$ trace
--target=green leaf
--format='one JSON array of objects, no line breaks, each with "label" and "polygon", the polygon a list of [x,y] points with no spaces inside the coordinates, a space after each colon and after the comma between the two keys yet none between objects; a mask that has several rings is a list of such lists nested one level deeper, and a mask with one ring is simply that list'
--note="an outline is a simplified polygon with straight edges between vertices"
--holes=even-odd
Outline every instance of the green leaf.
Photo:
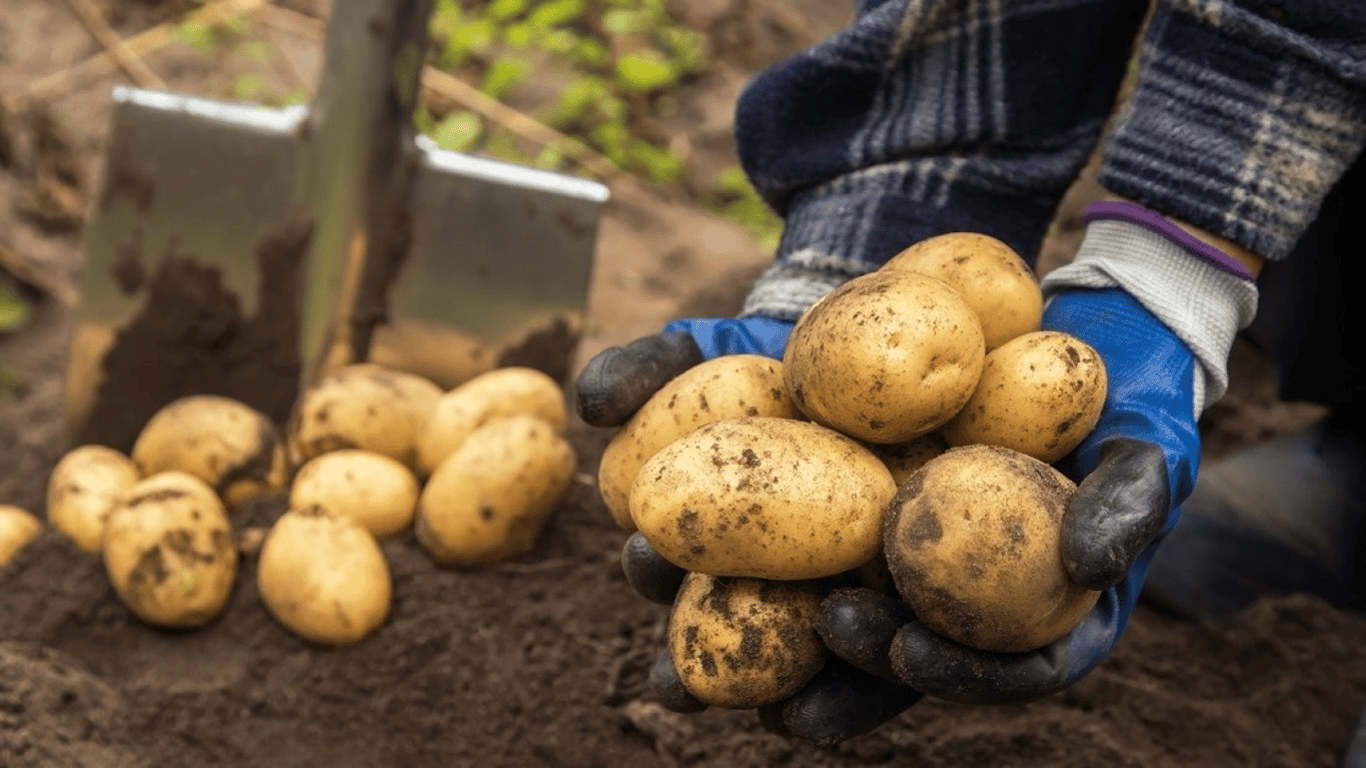
[{"label": "green leaf", "polygon": [[539,28],[550,29],[567,24],[580,18],[585,13],[585,5],[583,0],[551,0],[539,4],[531,13],[528,18],[529,23]]},{"label": "green leaf", "polygon": [[529,0],[493,0],[484,8],[483,17],[493,21],[504,21],[515,17],[523,13],[527,8]]},{"label": "green leaf", "polygon": [[266,79],[260,75],[252,73],[245,73],[234,78],[230,88],[232,96],[241,99],[254,99],[264,92],[268,86]]},{"label": "green leaf", "polygon": [[618,83],[626,90],[635,91],[653,90],[666,87],[676,82],[679,73],[675,65],[655,51],[642,51],[622,56],[616,63],[616,74]]},{"label": "green leaf", "polygon": [[437,145],[444,149],[462,152],[467,152],[477,145],[483,132],[483,121],[474,113],[464,110],[450,112],[434,127],[431,136]]},{"label": "green leaf", "polygon": [[533,69],[532,63],[526,59],[508,56],[500,58],[493,62],[486,73],[480,86],[480,90],[486,94],[495,98],[501,99],[517,85],[526,80],[530,75]]},{"label": "green leaf", "polygon": [[7,287],[0,284],[0,332],[9,332],[21,329],[30,321],[31,311],[28,305],[24,302]]},{"label": "green leaf", "polygon": [[239,49],[243,56],[252,61],[259,62],[264,62],[269,60],[273,54],[273,50],[268,42],[257,40],[252,40],[243,44]]},{"label": "green leaf", "polygon": [[214,29],[210,25],[193,21],[185,21],[175,27],[174,32],[176,38],[185,44],[193,48],[203,55],[210,55],[217,46],[218,42]]},{"label": "green leaf", "polygon": [[634,139],[629,144],[630,156],[632,160],[644,167],[650,180],[658,183],[672,180],[678,178],[683,170],[683,161],[666,148],[654,145],[639,139]]}]

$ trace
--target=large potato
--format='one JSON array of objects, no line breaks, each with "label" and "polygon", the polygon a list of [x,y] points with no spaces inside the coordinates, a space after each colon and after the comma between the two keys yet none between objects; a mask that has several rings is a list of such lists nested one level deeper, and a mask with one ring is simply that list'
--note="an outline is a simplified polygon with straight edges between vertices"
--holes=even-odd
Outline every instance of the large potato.
[{"label": "large potato", "polygon": [[460,446],[475,429],[497,418],[519,414],[538,416],[557,430],[562,429],[567,417],[563,391],[555,380],[537,369],[513,366],[490,371],[468,381],[443,395],[438,401],[419,435],[417,467],[425,475],[430,475],[443,460]]},{"label": "large potato", "polygon": [[749,417],[711,422],[666,446],[645,463],[632,486],[629,504],[638,529],[663,557],[688,570],[719,576],[740,576],[782,580],[821,578],[857,567],[876,556],[881,543],[882,510],[897,490],[888,469],[871,451],[850,438],[810,422],[768,417]]},{"label": "large potato", "polygon": [[205,624],[221,612],[230,596],[237,573],[239,554],[224,505],[211,487],[197,477],[179,470],[155,474],[130,487],[106,518],[103,557],[107,574],[118,596],[133,613],[149,623],[167,627],[193,627]]},{"label": "large potato", "polygon": [[785,377],[794,402],[812,420],[850,436],[873,443],[901,443],[939,428],[967,402],[980,375],[985,351],[982,330],[976,316],[955,290],[939,279],[909,271],[878,271],[849,280],[806,311],[791,332],[784,359]]},{"label": "large potato", "polygon": [[342,367],[325,376],[303,393],[296,404],[287,429],[290,458],[297,465],[329,451],[352,448],[384,454],[416,470],[418,438],[442,393],[436,385],[416,375],[387,369],[371,363],[359,363]]},{"label": "large potato", "polygon": [[315,505],[290,509],[278,519],[266,537],[260,551],[257,572],[258,593],[268,610],[282,625],[307,640],[328,645],[344,645],[360,641],[384,623],[390,607],[392,586],[389,568],[374,537],[357,522]]},{"label": "large potato", "polygon": [[1075,585],[1065,571],[1060,552],[1060,527],[1065,508],[1076,488],[1072,482],[1047,464],[1008,449],[992,446],[971,446],[952,449],[929,462],[903,485],[887,510],[885,554],[897,588],[918,619],[935,632],[969,646],[995,652],[1022,652],[1041,647],[1067,634],[1094,605],[1100,594]]},{"label": "large potato", "polygon": [[715,577],[691,572],[684,580],[673,606],[668,627],[669,653],[684,688],[706,704],[726,708],[754,708],[785,699],[799,691],[823,666],[828,653],[814,626],[823,592],[816,581],[775,582],[758,579]]},{"label": "large potato", "polygon": [[926,274],[942,280],[958,291],[977,316],[984,332],[985,348],[989,351],[1022,334],[1038,330],[1042,319],[1043,301],[1038,279],[1019,255],[1007,244],[988,235],[970,232],[953,232],[929,238],[906,248],[883,265],[882,270],[906,270]]},{"label": "large potato", "polygon": [[319,505],[334,513],[353,519],[378,538],[396,535],[409,527],[412,521],[420,488],[417,478],[407,466],[387,456],[357,449],[345,449],[325,453],[312,459],[298,470],[290,490],[289,506],[293,509]]},{"label": "large potato", "polygon": [[629,511],[629,490],[641,466],[658,451],[681,436],[705,424],[728,418],[759,416],[798,419],[803,417],[788,395],[780,361],[757,355],[727,355],[703,362],[674,378],[651,397],[614,436],[605,449],[599,465],[598,486],[605,505],[619,525],[630,532],[636,528]]},{"label": "large potato", "polygon": [[977,388],[962,410],[944,426],[943,433],[950,445],[988,444],[1011,448],[1047,463],[1054,463],[1080,444],[1095,427],[1107,396],[1107,374],[1100,355],[1086,343],[1069,334],[1053,331],[1038,331],[1015,338],[988,354]]},{"label": "large potato", "polygon": [[41,522],[36,516],[19,506],[7,504],[0,504],[0,569],[6,564],[26,545],[42,532],[43,527]]},{"label": "large potato", "polygon": [[230,507],[266,492],[282,488],[286,481],[287,467],[286,457],[275,425],[265,414],[237,400],[215,395],[194,395],[177,399],[162,408],[144,425],[129,454],[144,478],[165,471],[184,471],[208,483]]},{"label": "large potato", "polygon": [[120,451],[106,446],[91,444],[77,447],[64,455],[58,462],[49,476],[46,497],[48,522],[86,551],[98,552],[102,547],[106,518],[122,494],[142,478],[134,461]]},{"label": "large potato", "polygon": [[437,467],[420,494],[414,527],[419,543],[438,563],[467,568],[509,559],[529,551],[551,515],[570,488],[577,460],[572,448],[553,426],[536,416],[516,415],[493,420],[477,429]]}]

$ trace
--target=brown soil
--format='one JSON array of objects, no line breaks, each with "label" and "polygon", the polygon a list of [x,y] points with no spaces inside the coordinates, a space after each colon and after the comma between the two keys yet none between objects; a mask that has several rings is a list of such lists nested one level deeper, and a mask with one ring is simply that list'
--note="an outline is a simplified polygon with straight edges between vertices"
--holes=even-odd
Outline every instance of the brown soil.
[{"label": "brown soil", "polygon": [[[569,433],[579,455],[579,479],[535,550],[511,563],[467,572],[438,568],[408,535],[383,544],[395,583],[393,612],[378,633],[354,646],[334,650],[302,642],[271,619],[257,596],[251,555],[225,614],[201,630],[169,632],[140,623],[117,601],[98,559],[46,532],[0,572],[0,766],[73,768],[167,766],[771,766],[912,765],[943,766],[1333,766],[1366,699],[1366,619],[1300,596],[1262,602],[1224,625],[1194,626],[1141,606],[1117,655],[1068,692],[1025,706],[977,708],[926,700],[876,732],[829,750],[793,743],[763,732],[752,712],[669,713],[643,697],[646,671],[662,640],[665,610],[633,594],[619,571],[618,553],[624,539],[597,498],[592,477],[607,434],[575,423]],[[0,338],[0,361],[14,383],[0,383],[0,500],[42,512],[45,477],[63,448],[62,375],[79,252],[79,224],[61,223],[88,202],[104,146],[108,74],[24,100],[28,85],[98,51],[61,0],[8,0],[0,23],[0,276],[32,300],[36,316],[28,329]],[[741,230],[702,211],[685,192],[620,181],[602,225],[590,322],[579,355],[653,331],[672,316],[727,313],[765,255]],[[747,72],[824,35],[847,18],[847,3],[712,0],[687,4],[687,20],[718,44],[714,71],[699,79],[666,129],[703,169],[730,163],[729,108]],[[1276,401],[1266,366],[1243,348],[1234,365],[1235,389],[1205,424],[1212,454],[1291,427],[1314,415],[1313,408]],[[209,60],[179,45],[148,59],[175,89],[213,93],[228,72],[254,62]],[[108,0],[98,3],[125,36],[186,10],[190,3]],[[280,499],[268,499],[242,511],[238,525],[266,525],[280,512]]]}]

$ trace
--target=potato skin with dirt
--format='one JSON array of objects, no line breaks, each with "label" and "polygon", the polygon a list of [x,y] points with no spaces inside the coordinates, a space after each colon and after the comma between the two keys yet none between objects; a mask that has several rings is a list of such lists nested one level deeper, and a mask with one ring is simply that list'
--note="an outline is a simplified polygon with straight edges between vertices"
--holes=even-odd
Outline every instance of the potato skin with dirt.
[{"label": "potato skin with dirt", "polygon": [[951,449],[927,464],[903,484],[888,509],[884,551],[898,591],[927,628],[971,647],[994,652],[1025,652],[1048,644],[1068,633],[1094,605],[1100,594],[1073,584],[1066,572],[1060,555],[1060,527],[1065,508],[1076,486],[1053,467],[1020,453],[999,447],[976,445]]},{"label": "potato skin with dirt", "polygon": [[961,411],[944,426],[943,433],[950,445],[988,444],[1014,449],[1047,463],[1055,463],[1083,441],[1097,424],[1106,398],[1108,382],[1104,362],[1094,348],[1070,334],[1054,331],[1037,331],[1016,338],[989,353],[976,390]]},{"label": "potato skin with dirt", "polygon": [[495,419],[520,414],[538,416],[557,430],[562,430],[568,417],[563,392],[554,378],[536,369],[514,366],[493,370],[478,376],[443,394],[439,399],[419,434],[417,468],[424,475],[430,475],[442,461],[462,444],[475,429]]},{"label": "potato skin with dirt", "polygon": [[981,324],[957,291],[937,278],[909,271],[876,271],[849,280],[808,309],[793,328],[784,357],[785,380],[795,403],[810,419],[852,437],[872,443],[901,443],[935,430],[966,404],[981,373],[985,350]]},{"label": "potato skin with dirt", "polygon": [[317,505],[358,522],[377,538],[393,536],[407,529],[412,522],[420,489],[419,480],[408,467],[388,456],[358,449],[345,449],[325,453],[310,460],[296,474],[290,490],[289,504],[292,509]]},{"label": "potato skin with dirt", "polygon": [[822,578],[855,568],[875,557],[881,545],[883,508],[897,490],[888,469],[872,452],[854,440],[810,422],[768,417],[748,417],[711,422],[666,446],[645,463],[632,486],[629,506],[639,530],[664,558],[688,570],[714,575],[786,580]]},{"label": "potato skin with dirt", "polygon": [[46,495],[47,521],[87,552],[99,552],[102,546],[106,519],[122,494],[141,479],[141,474],[134,462],[120,451],[103,445],[91,444],[76,447],[67,453],[57,462],[49,476]]},{"label": "potato skin with dirt", "polygon": [[389,568],[374,537],[357,522],[317,505],[291,508],[277,520],[263,542],[257,566],[257,587],[263,603],[275,619],[298,636],[316,643],[338,646],[359,642],[383,624],[388,614],[393,589]]},{"label": "potato skin with dirt", "polygon": [[794,419],[804,418],[788,395],[780,361],[760,355],[727,355],[703,362],[674,378],[651,397],[613,437],[606,447],[599,465],[598,487],[605,505],[619,525],[629,532],[637,529],[628,509],[630,488],[641,466],[658,451],[681,436],[701,426],[721,419],[760,416]]},{"label": "potato skin with dirt", "polygon": [[130,487],[107,517],[102,551],[106,572],[119,598],[133,613],[149,623],[165,627],[196,627],[206,624],[224,610],[237,575],[239,554],[225,507],[211,487],[197,477],[179,470],[151,475]]},{"label": "potato skin with dirt", "polygon": [[293,410],[287,430],[289,457],[296,466],[328,451],[350,448],[362,449],[386,455],[416,470],[418,438],[442,393],[436,385],[416,375],[390,370],[374,364],[362,363],[342,367],[324,377],[302,393]]},{"label": "potato skin with dirt", "polygon": [[814,626],[823,592],[818,581],[777,582],[759,579],[716,577],[691,572],[684,580],[672,608],[668,629],[669,654],[685,688],[700,700],[712,706],[739,709],[754,708],[782,700],[795,694],[822,668],[828,653]]},{"label": "potato skin with dirt", "polygon": [[35,515],[16,505],[0,504],[0,568],[6,564],[31,541],[43,531],[43,524]]},{"label": "potato skin with dirt", "polygon": [[552,425],[535,416],[516,415],[494,420],[471,432],[468,438],[436,468],[419,497],[414,529],[419,543],[438,563],[456,567],[475,567],[505,560],[529,551],[551,515],[570,488],[576,466],[575,451]]},{"label": "potato skin with dirt", "polygon": [[1021,257],[1006,243],[988,235],[971,232],[950,232],[923,240],[903,250],[883,265],[880,269],[915,271],[941,279],[958,291],[977,316],[982,327],[988,352],[1013,338],[1039,329],[1042,317],[1043,301],[1038,279]]},{"label": "potato skin with dirt", "polygon": [[231,507],[269,491],[282,488],[286,481],[287,461],[278,431],[269,417],[240,401],[216,395],[191,395],[174,401],[161,408],[142,428],[129,454],[144,478],[165,471],[183,471],[202,479]]}]

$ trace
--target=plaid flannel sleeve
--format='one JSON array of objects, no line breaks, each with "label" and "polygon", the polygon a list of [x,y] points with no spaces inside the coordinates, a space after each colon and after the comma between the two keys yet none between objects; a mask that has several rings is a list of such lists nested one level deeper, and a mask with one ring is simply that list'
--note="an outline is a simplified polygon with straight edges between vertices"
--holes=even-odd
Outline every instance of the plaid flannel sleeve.
[{"label": "plaid flannel sleeve", "polygon": [[[856,275],[871,271],[910,243],[947,231],[970,230],[992,234],[1032,260],[1059,200],[1097,141],[1127,67],[1149,3],[1138,0],[864,0],[854,22],[834,37],[757,75],[736,106],[736,137],[741,161],[756,188],[786,221],[775,263],[758,279],[742,312],[792,320],[825,292]],[[1102,181],[1112,191],[1230,238],[1274,260],[1288,253],[1325,194],[1366,141],[1366,106],[1362,102],[1366,50],[1366,4],[1355,0],[1304,0],[1274,5],[1267,0],[1160,0],[1143,37],[1137,91],[1121,113],[1104,158]]]}]

